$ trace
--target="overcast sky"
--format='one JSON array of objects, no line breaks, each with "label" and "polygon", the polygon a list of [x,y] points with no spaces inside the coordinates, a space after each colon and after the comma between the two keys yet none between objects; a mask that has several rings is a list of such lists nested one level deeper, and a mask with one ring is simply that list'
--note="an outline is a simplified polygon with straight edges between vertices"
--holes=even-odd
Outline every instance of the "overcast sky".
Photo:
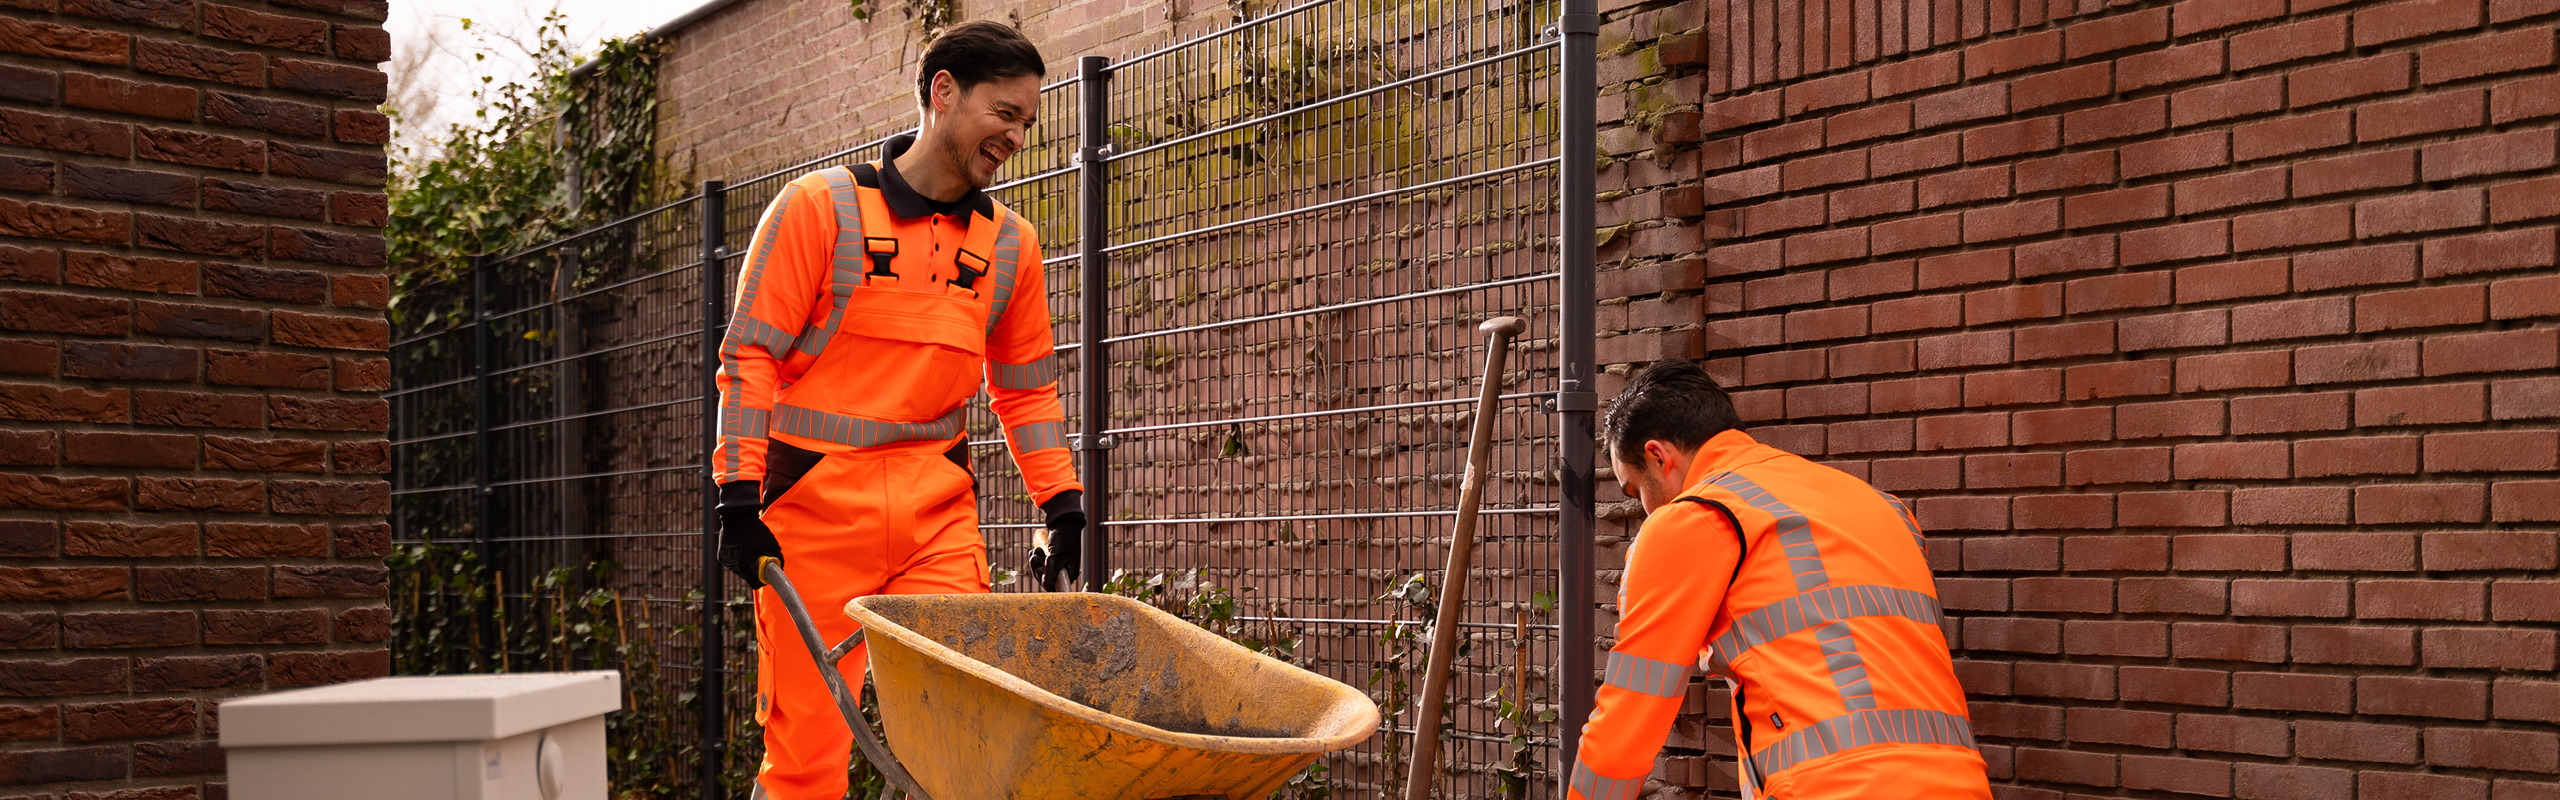
[{"label": "overcast sky", "polygon": [[[567,17],[570,39],[577,50],[586,51],[605,39],[639,33],[670,21],[702,5],[706,0],[430,0],[410,3],[394,3],[386,27],[394,43],[393,86],[402,86],[403,73],[415,69],[418,85],[437,99],[431,116],[404,126],[403,138],[444,131],[450,123],[468,120],[476,106],[470,95],[482,75],[494,76],[498,85],[527,75],[531,64],[505,40],[532,41],[546,11],[555,8]],[[485,60],[472,57],[484,47],[460,26],[463,19],[492,36]],[[441,38],[430,47],[430,36]],[[413,61],[412,52],[424,56]]]}]

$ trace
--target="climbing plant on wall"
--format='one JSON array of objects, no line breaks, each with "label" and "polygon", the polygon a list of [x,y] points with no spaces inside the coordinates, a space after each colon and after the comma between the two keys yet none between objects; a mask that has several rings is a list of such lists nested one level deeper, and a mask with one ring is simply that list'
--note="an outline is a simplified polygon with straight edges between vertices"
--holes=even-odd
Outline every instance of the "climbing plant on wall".
[{"label": "climbing plant on wall", "polygon": [[399,152],[388,191],[392,217],[385,233],[398,292],[463,274],[473,256],[514,251],[629,212],[645,187],[654,164],[657,70],[662,45],[637,37],[606,41],[582,68],[567,39],[566,19],[556,13],[547,17],[530,49],[535,62],[531,77],[501,84],[486,76],[474,95],[480,107],[471,121],[452,126],[441,139],[443,151],[428,158]]},{"label": "climbing plant on wall", "polygon": [[[637,37],[608,41],[582,58],[568,42],[566,20],[555,12],[524,46],[534,67],[522,81],[479,80],[474,117],[437,135],[437,153],[395,152],[386,238],[395,284],[392,314],[400,332],[432,330],[458,320],[472,308],[463,301],[474,257],[512,253],[626,216],[643,200],[653,177],[659,44]],[[701,701],[689,682],[658,671],[693,646],[701,596],[650,599],[611,588],[616,567],[605,561],[561,565],[509,582],[471,550],[430,543],[406,547],[392,555],[393,669],[398,675],[610,669],[623,672],[624,706],[606,720],[613,797],[629,799],[701,795]],[[431,439],[394,450],[407,485],[450,485],[471,463],[471,439],[448,436],[472,420],[471,392],[430,392],[401,400],[406,433]],[[471,517],[437,503],[401,503],[393,510],[402,527],[438,541],[471,541]],[[498,264],[494,270],[557,270],[562,263],[604,265],[629,254],[628,237],[582,238],[576,259],[526,259]],[[431,337],[393,351],[394,370],[408,376],[430,372],[470,340],[459,337]],[[731,796],[743,796],[754,762],[731,752],[715,776]],[[520,393],[542,391],[538,376],[524,375],[512,389]],[[574,286],[595,276],[562,274]],[[752,631],[739,620],[731,620],[731,631]],[[750,653],[743,641],[731,653]]]}]

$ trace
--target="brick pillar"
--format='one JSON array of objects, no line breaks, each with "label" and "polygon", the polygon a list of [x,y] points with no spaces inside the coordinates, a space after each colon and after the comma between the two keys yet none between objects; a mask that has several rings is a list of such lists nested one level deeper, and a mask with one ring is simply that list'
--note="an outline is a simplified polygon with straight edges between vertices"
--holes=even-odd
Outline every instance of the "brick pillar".
[{"label": "brick pillar", "polygon": [[1705,1],[1704,150],[1730,157],[1705,162],[1707,368],[1730,386],[1754,436],[1859,476],[1914,502],[1997,797],[2544,798],[2560,796],[2560,630],[2559,546],[2560,278],[2553,275],[2560,157],[2560,5],[2516,0],[1811,2]]},{"label": "brick pillar", "polygon": [[387,447],[384,200],[385,77],[375,66],[389,55],[380,0],[281,0],[230,5],[181,0],[6,0],[0,3],[0,795],[138,798],[225,797],[215,704],[225,697],[381,675],[387,671]]}]

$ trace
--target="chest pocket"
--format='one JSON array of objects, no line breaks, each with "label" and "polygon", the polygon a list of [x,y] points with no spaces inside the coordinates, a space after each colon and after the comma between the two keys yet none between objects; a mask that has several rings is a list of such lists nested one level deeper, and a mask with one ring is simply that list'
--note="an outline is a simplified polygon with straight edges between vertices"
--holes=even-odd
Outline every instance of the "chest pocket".
[{"label": "chest pocket", "polygon": [[992,272],[1009,272],[980,254],[993,250],[1000,230],[1009,229],[1013,221],[972,215],[964,242],[945,258],[927,248],[908,246],[892,234],[894,222],[877,188],[877,173],[868,165],[824,171],[835,198],[838,233],[829,289],[811,315],[812,331],[800,338],[805,353],[815,358],[803,382],[826,386],[827,406],[836,413],[892,422],[917,422],[938,418],[976,392],[987,349],[988,321],[995,312]]},{"label": "chest pocket", "polygon": [[920,421],[935,418],[976,392],[987,347],[982,325],[985,304],[936,292],[920,292],[881,286],[839,286],[848,322],[838,341],[847,350],[826,360],[841,368],[840,379],[847,398],[846,412],[861,417],[899,421]]}]

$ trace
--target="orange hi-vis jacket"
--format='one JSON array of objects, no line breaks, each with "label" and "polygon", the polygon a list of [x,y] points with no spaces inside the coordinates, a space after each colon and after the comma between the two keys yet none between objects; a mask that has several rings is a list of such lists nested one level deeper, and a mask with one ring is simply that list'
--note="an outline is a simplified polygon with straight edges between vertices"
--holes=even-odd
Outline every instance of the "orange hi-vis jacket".
[{"label": "orange hi-vis jacket", "polygon": [[1694,666],[1705,655],[1713,672],[1734,680],[1735,739],[1747,753],[1745,775],[1765,798],[1989,798],[1985,767],[1972,739],[1964,691],[1956,680],[1918,524],[1899,500],[1845,473],[1759,443],[1741,431],[1726,431],[1702,445],[1690,470],[1690,488],[1647,518],[1626,559],[1617,635],[1569,783],[1569,796],[1581,800],[1631,800],[1639,796],[1683,699]]},{"label": "orange hi-vis jacket", "polygon": [[[1066,445],[1039,249],[1030,225],[977,191],[950,205],[927,202],[886,161],[818,171],[787,184],[768,208],[745,259],[718,376],[721,437],[712,455],[725,504],[757,504],[825,641],[842,641],[859,627],[831,611],[861,595],[987,592],[989,573],[968,464],[963,408],[984,382],[1027,486],[1050,519],[1081,508],[1081,492]],[[834,800],[845,795],[853,739],[810,655],[770,586],[756,593],[758,721],[764,725],[764,756],[757,775],[757,797],[775,800]],[[848,675],[862,675],[868,648],[857,645],[838,666]]]},{"label": "orange hi-vis jacket", "polygon": [[964,405],[984,383],[1035,503],[1079,490],[1056,386],[1057,368],[1036,232],[1009,209],[976,191],[964,199],[967,216],[935,214],[878,162],[812,172],[783,187],[757,228],[738,286],[719,371],[720,438],[712,459],[725,500],[755,501],[752,487],[733,499],[725,486],[765,478],[768,439],[827,456],[911,442],[963,448]]}]

